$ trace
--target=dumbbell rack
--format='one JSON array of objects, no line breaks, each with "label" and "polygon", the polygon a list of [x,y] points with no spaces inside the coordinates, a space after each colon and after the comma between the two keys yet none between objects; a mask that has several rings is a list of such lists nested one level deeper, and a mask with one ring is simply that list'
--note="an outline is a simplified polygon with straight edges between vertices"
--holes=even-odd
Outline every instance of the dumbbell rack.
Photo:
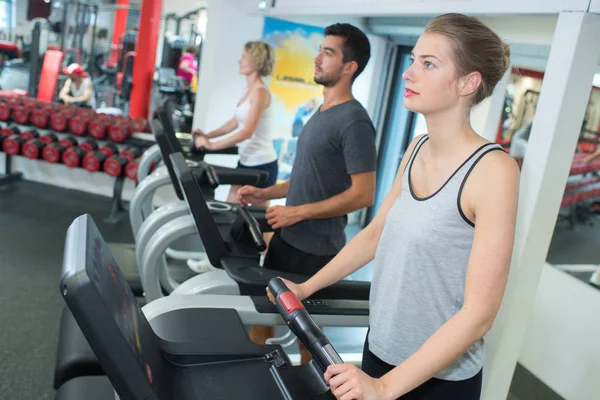
[{"label": "dumbbell rack", "polygon": [[6,154],[5,157],[5,165],[4,174],[0,175],[0,186],[19,180],[23,177],[21,172],[12,172],[12,160],[10,155]]},{"label": "dumbbell rack", "polygon": [[[79,148],[85,140],[91,140],[99,146],[105,146],[109,143],[113,143],[121,153],[125,147],[129,148],[138,149],[137,154],[141,153],[153,143],[130,136],[134,130],[147,131],[147,127],[143,126],[139,120],[137,127],[130,121],[126,123],[126,117],[110,120],[120,129],[109,130],[100,138],[94,138],[91,132],[79,129],[75,135],[73,127],[78,125],[89,126],[88,122],[99,121],[108,124],[108,117],[89,110],[83,111],[70,106],[58,105],[51,106],[46,103],[40,103],[36,99],[26,98],[18,99],[12,98],[0,98],[0,128],[15,127],[21,132],[34,130],[45,136],[53,134],[60,140],[68,137],[74,138]],[[118,175],[108,174],[115,177],[110,215],[105,222],[115,223],[126,215],[127,208],[123,201],[122,197],[126,176],[124,172],[125,166],[124,164],[121,171]],[[11,182],[22,178],[22,172],[13,172],[12,167],[12,155],[5,153],[6,160],[5,175],[0,177],[0,184]],[[40,109],[50,113],[50,106],[54,110],[54,114],[46,116],[46,123],[40,123]],[[56,112],[60,113],[59,124],[59,131],[55,130],[52,122],[57,121]],[[116,136],[109,133],[117,132]],[[80,161],[79,168],[83,169]],[[13,156],[21,156],[19,153]]]}]

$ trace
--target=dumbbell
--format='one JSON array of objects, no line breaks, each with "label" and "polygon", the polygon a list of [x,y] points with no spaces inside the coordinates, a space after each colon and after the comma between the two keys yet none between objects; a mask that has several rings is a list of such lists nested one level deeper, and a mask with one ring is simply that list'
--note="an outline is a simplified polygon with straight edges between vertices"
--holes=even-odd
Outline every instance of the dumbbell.
[{"label": "dumbbell", "polygon": [[114,177],[118,177],[122,175],[125,171],[126,166],[130,162],[124,157],[115,155],[110,157],[104,161],[103,170],[109,175]]},{"label": "dumbbell", "polygon": [[53,143],[46,145],[43,149],[42,154],[42,158],[46,161],[50,163],[57,163],[61,161],[64,153],[69,147],[64,146],[59,142]]},{"label": "dumbbell", "polygon": [[12,108],[14,108],[20,105],[22,100],[20,96],[8,96],[6,99],[6,103]]},{"label": "dumbbell", "polygon": [[78,146],[78,142],[75,138],[71,137],[66,137],[64,138],[59,140],[58,143],[60,145],[64,147],[65,149],[73,147]]},{"label": "dumbbell", "polygon": [[48,144],[54,143],[59,141],[57,140],[59,140],[56,134],[51,133],[49,134],[40,136],[39,138],[43,143]]},{"label": "dumbbell", "polygon": [[39,109],[32,111],[30,119],[32,124],[38,128],[43,129],[45,129],[48,125],[51,113],[45,108],[41,109]]},{"label": "dumbbell", "polygon": [[87,130],[88,125],[87,121],[83,115],[76,115],[72,117],[71,117],[69,121],[69,128],[72,133],[76,135],[81,136],[85,134]]},{"label": "dumbbell", "polygon": [[82,149],[87,153],[92,152],[98,150],[98,143],[94,140],[91,139],[80,143],[78,147]]},{"label": "dumbbell", "polygon": [[130,162],[133,161],[138,158],[143,154],[143,152],[140,148],[136,147],[127,147],[120,152],[119,155],[125,158]]},{"label": "dumbbell", "polygon": [[20,134],[20,130],[17,126],[13,125],[11,125],[11,126],[3,128],[0,129],[0,135],[3,136],[7,136],[18,135]]},{"label": "dumbbell", "polygon": [[139,167],[139,163],[136,159],[135,161],[132,161],[128,162],[125,168],[125,174],[128,178],[132,180],[137,181],[138,171]]},{"label": "dumbbell", "polygon": [[25,157],[32,159],[36,159],[43,158],[43,152],[45,148],[49,145],[58,141],[57,135],[53,134],[47,134],[34,139],[30,140],[23,145],[22,152]]},{"label": "dumbbell", "polygon": [[38,159],[42,157],[43,149],[48,145],[39,139],[32,139],[23,144],[22,148],[22,152],[24,156],[30,159]]},{"label": "dumbbell", "polygon": [[75,168],[81,166],[83,159],[87,152],[83,149],[79,147],[71,147],[63,151],[61,158],[62,162],[66,165],[71,168]]},{"label": "dumbbell", "polygon": [[109,143],[99,148],[98,151],[102,152],[102,153],[106,154],[107,157],[110,157],[119,153],[119,149],[116,145],[112,143]]},{"label": "dumbbell", "polygon": [[117,116],[113,125],[108,128],[108,136],[112,141],[117,143],[121,143],[125,142],[128,137],[132,135],[133,129],[130,122],[128,118],[120,116]]},{"label": "dumbbell", "polygon": [[12,108],[12,119],[17,123],[21,125],[28,125],[31,113],[31,112],[26,106],[22,105],[17,105]]},{"label": "dumbbell", "polygon": [[10,119],[11,113],[11,108],[7,102],[3,101],[1,102],[0,103],[0,121],[7,121]]},{"label": "dumbbell", "polygon": [[20,136],[24,138],[27,142],[28,141],[32,139],[35,139],[40,137],[40,135],[38,131],[34,129],[29,129],[31,130],[22,131],[20,134]]},{"label": "dumbbell", "polygon": [[2,147],[5,153],[12,156],[17,155],[21,152],[22,145],[26,142],[25,138],[19,135],[12,135],[14,136],[7,137],[3,140]]},{"label": "dumbbell", "polygon": [[[128,178],[132,180],[137,181],[138,177],[139,162],[140,160],[138,157],[138,159],[128,162],[125,168],[125,174]],[[156,162],[152,162],[149,169],[149,173],[153,171],[157,164]]]},{"label": "dumbbell", "polygon": [[50,120],[50,124],[52,129],[58,132],[65,132],[67,128],[69,121],[69,117],[62,112],[56,112],[51,115]]},{"label": "dumbbell", "polygon": [[108,132],[109,126],[112,126],[112,120],[105,114],[100,114],[93,120],[89,122],[88,127],[88,131],[92,137],[100,140],[105,138]]},{"label": "dumbbell", "polygon": [[15,155],[20,154],[23,149],[24,144],[30,140],[39,138],[39,133],[35,130],[30,130],[28,131],[24,131],[18,134],[19,135],[15,134],[11,136],[3,142],[3,148],[6,153],[11,155]]},{"label": "dumbbell", "polygon": [[102,169],[103,164],[109,157],[104,153],[100,151],[92,151],[94,152],[89,152],[83,157],[82,166],[87,170],[91,172],[96,172]]}]

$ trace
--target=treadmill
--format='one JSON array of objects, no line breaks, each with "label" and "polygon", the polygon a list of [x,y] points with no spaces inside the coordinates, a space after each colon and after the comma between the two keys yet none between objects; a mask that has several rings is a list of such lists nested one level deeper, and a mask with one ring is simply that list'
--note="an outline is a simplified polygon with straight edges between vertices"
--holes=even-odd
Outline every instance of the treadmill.
[{"label": "treadmill", "polygon": [[[155,137],[168,176],[162,171],[157,171],[148,177],[148,181],[142,181],[136,190],[139,195],[132,199],[130,210],[130,220],[135,240],[135,244],[112,243],[111,247],[116,258],[120,261],[127,280],[134,291],[140,297],[143,293],[143,288],[141,282],[137,257],[139,250],[139,232],[144,222],[155,211],[152,202],[152,197],[157,188],[164,185],[174,181],[174,174],[170,163],[164,161],[174,152],[184,152],[184,149],[177,138],[172,117],[173,111],[171,102],[165,101],[157,109],[157,113],[164,129],[160,128],[160,137],[155,132]],[[256,185],[268,180],[268,173],[264,171],[252,170],[242,170],[208,165],[203,160],[207,153],[194,150],[193,143],[186,153],[186,159],[190,166],[195,169],[203,191],[208,198],[213,198],[215,189],[221,184]],[[184,261],[171,263],[170,268],[176,282],[182,282],[197,274],[187,267]],[[194,248],[198,251],[194,254],[180,254],[179,260],[186,260],[193,257],[202,247],[201,242],[197,241],[174,243],[167,253],[173,256],[173,248]],[[185,200],[178,185],[172,185],[178,200]],[[233,147],[217,153],[232,154],[237,153],[237,148]],[[173,285],[164,288],[170,293],[173,289]],[[151,229],[157,229],[157,219]],[[159,173],[167,179],[158,178]]]},{"label": "treadmill", "polygon": [[309,306],[303,307],[278,279],[269,283],[277,298],[277,310],[270,311],[277,316],[279,324],[287,324],[313,353],[313,362],[294,367],[280,345],[256,345],[248,338],[243,321],[237,311],[225,305],[212,308],[178,308],[168,304],[182,296],[172,296],[156,301],[163,302],[162,311],[154,311],[153,316],[141,309],[119,268],[91,217],[84,214],[73,222],[67,233],[60,290],[67,304],[92,347],[107,376],[77,377],[65,383],[58,391],[56,400],[111,400],[117,398],[132,400],[191,399],[287,400],[306,399],[324,400],[334,398],[324,380],[323,373],[329,365],[343,362],[308,312]]},{"label": "treadmill", "polygon": [[[275,325],[278,321],[268,316],[272,306],[265,295],[265,289],[271,279],[282,277],[298,283],[308,280],[308,276],[279,272],[259,267],[259,250],[264,243],[256,219],[240,206],[234,211],[235,221],[234,225],[217,224],[214,215],[208,207],[194,173],[181,153],[176,153],[170,158],[186,201],[193,218],[181,217],[187,225],[188,233],[194,233],[201,237],[211,263],[223,269],[200,274],[179,285],[171,295],[150,302],[144,307],[154,315],[169,308],[204,308],[228,303],[247,319],[247,325]],[[368,327],[368,302],[370,282],[341,281],[317,293],[303,303],[311,307],[321,326]],[[55,374],[55,387],[76,376],[98,375],[104,373],[70,312],[64,312],[62,318]],[[141,277],[150,281],[143,286],[147,290],[152,286],[160,290],[159,278],[160,270],[158,263],[163,252],[159,249],[155,253],[154,273],[149,274],[145,270]],[[150,252],[156,249],[150,242],[146,247]],[[209,293],[200,296],[193,293]]]},{"label": "treadmill", "polygon": [[[203,241],[207,255],[213,266],[223,268],[223,271],[212,271],[196,276],[181,284],[172,294],[185,294],[212,293],[238,295],[252,295],[263,296],[265,288],[270,280],[277,277],[282,277],[297,283],[305,282],[310,276],[282,272],[262,268],[259,264],[260,252],[265,246],[260,225],[247,209],[240,206],[234,208],[237,218],[233,226],[217,224],[197,183],[195,173],[186,163],[182,153],[173,153],[170,158],[178,179],[174,184],[180,184],[185,195],[190,212],[193,218],[181,221],[181,227],[188,232],[196,231]],[[345,280],[315,293],[315,297],[333,299],[369,300],[370,282]],[[156,262],[159,250],[152,246],[148,246],[142,265],[144,269],[142,274],[144,287],[151,300],[161,297],[158,291],[160,269]],[[234,287],[234,291],[229,292],[219,291],[216,282],[219,278],[226,287]],[[204,290],[204,285],[210,289]]]}]

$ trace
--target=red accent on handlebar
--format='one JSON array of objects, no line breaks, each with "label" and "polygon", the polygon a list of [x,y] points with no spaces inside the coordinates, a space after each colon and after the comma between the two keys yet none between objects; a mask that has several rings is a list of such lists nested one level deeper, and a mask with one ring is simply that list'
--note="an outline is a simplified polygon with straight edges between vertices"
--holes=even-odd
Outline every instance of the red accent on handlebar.
[{"label": "red accent on handlebar", "polygon": [[304,308],[303,304],[296,297],[293,292],[287,291],[280,295],[279,300],[282,305],[285,309],[288,314],[289,314],[298,309]]}]

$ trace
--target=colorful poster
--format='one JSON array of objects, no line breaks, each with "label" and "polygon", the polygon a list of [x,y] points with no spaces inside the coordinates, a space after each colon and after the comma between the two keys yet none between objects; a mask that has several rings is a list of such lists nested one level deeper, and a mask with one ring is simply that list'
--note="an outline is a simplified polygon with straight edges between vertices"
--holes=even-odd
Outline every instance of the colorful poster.
[{"label": "colorful poster", "polygon": [[272,95],[271,116],[269,124],[269,129],[279,155],[279,179],[288,179],[295,156],[297,138],[303,126],[322,102],[322,87],[314,82],[314,59],[324,38],[324,32],[323,28],[289,22],[272,18],[265,18],[263,33],[263,40],[273,47],[276,57],[276,63],[272,75],[266,80]]}]

